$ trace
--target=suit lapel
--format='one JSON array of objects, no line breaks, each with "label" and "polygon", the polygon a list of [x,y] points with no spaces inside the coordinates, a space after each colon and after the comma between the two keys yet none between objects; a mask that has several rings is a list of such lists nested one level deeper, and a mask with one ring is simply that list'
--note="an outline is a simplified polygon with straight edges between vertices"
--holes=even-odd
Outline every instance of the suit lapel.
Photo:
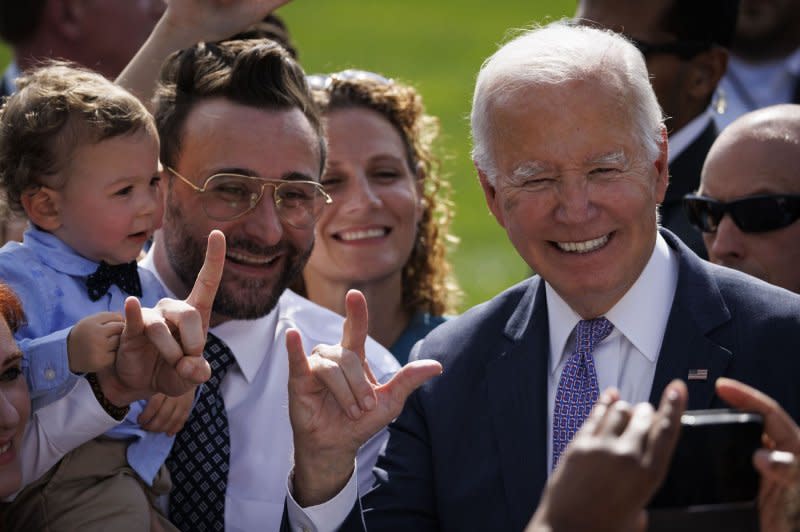
[{"label": "suit lapel", "polygon": [[679,155],[673,161],[669,166],[670,182],[663,203],[668,204],[675,202],[681,202],[684,195],[695,191],[698,187],[703,164],[707,154],[718,134],[714,120],[710,120],[707,126],[695,140]]},{"label": "suit lapel", "polygon": [[534,280],[531,284],[506,325],[505,334],[509,341],[505,342],[505,349],[487,365],[487,373],[489,410],[497,443],[506,499],[509,507],[512,529],[522,529],[534,511],[546,479],[547,458],[546,454],[547,416],[547,365],[549,345],[549,333],[544,283]]},{"label": "suit lapel", "polygon": [[715,394],[714,387],[715,380],[724,374],[730,362],[732,353],[709,338],[708,333],[730,320],[730,313],[710,272],[706,263],[698,258],[673,235],[662,229],[662,234],[679,259],[679,271],[678,282],[658,361],[650,398],[650,403],[657,404],[666,385],[672,380],[678,378],[687,382],[689,393],[689,409],[703,409],[711,406]]}]

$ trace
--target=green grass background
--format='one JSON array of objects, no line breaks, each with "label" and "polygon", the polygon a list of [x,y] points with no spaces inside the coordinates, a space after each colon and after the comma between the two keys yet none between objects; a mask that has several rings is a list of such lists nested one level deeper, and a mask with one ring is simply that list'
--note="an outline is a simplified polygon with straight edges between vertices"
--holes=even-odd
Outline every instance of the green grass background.
[{"label": "green grass background", "polygon": [[[487,299],[526,276],[529,270],[508,242],[506,235],[491,216],[485,204],[470,158],[468,116],[474,79],[481,64],[514,29],[523,28],[530,24],[573,14],[576,0],[408,0],[397,2],[386,0],[296,0],[279,11],[289,25],[305,68],[310,73],[338,71],[349,67],[376,71],[415,85],[423,95],[428,111],[440,118],[442,130],[440,153],[443,158],[443,170],[452,183],[456,212],[453,231],[461,240],[453,254],[456,273],[464,291],[463,309]],[[0,67],[8,63],[8,51],[0,45]]]}]

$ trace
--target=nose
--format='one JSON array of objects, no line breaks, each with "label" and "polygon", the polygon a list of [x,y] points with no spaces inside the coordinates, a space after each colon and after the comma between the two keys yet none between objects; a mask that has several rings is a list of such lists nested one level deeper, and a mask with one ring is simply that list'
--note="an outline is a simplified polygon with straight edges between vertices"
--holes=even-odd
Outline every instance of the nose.
[{"label": "nose", "polygon": [[712,233],[705,233],[704,238],[709,256],[710,260],[719,263],[726,263],[732,260],[740,259],[744,257],[746,251],[743,240],[744,235],[727,213],[719,222],[716,232]]},{"label": "nose", "polygon": [[147,186],[144,190],[137,193],[134,208],[135,215],[139,222],[154,224],[154,228],[160,227],[162,222],[164,205],[160,186]]},{"label": "nose", "polygon": [[366,176],[362,175],[355,179],[349,180],[349,185],[346,190],[343,198],[336,198],[344,203],[346,211],[356,211],[362,209],[367,209],[376,207],[380,205],[382,201],[374,185]]},{"label": "nose", "polygon": [[244,225],[247,235],[267,245],[275,245],[279,243],[283,237],[284,227],[273,198],[274,190],[272,186],[266,185],[258,204],[252,210],[243,216]]},{"label": "nose", "polygon": [[155,186],[148,186],[146,192],[140,196],[139,211],[142,215],[149,215],[159,209],[163,203],[162,188],[160,183]]},{"label": "nose", "polygon": [[558,186],[556,194],[558,195],[558,201],[556,217],[559,222],[567,224],[578,224],[585,223],[590,220],[595,210],[590,197],[589,184],[585,179],[564,179]]}]

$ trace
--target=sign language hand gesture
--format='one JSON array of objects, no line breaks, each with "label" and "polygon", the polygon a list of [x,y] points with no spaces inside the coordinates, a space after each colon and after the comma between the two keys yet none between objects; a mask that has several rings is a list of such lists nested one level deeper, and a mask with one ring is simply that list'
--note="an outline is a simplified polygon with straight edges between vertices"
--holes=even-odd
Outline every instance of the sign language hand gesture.
[{"label": "sign language hand gesture", "polygon": [[797,498],[800,493],[800,428],[786,411],[774,399],[743,383],[727,378],[719,378],[716,383],[716,391],[721,398],[732,406],[741,410],[760,413],[764,419],[764,448],[757,451],[754,457],[754,464],[761,475],[761,481],[758,499],[760,523],[760,530],[767,532],[781,532],[796,529],[796,514],[793,522],[791,510],[796,510],[798,503]]},{"label": "sign language hand gesture", "polygon": [[148,398],[154,393],[159,392],[171,396],[180,396],[207,380],[211,373],[210,367],[202,355],[212,307],[224,266],[225,252],[225,236],[219,231],[214,230],[209,234],[205,260],[191,292],[185,300],[161,299],[154,309],[142,309],[137,298],[129,297],[125,303],[125,326],[122,333],[115,363],[108,370],[98,374],[107,397],[116,404],[128,404],[135,400]]},{"label": "sign language hand gesture", "polygon": [[409,394],[430,378],[441,373],[441,364],[431,360],[410,362],[383,386],[377,382],[366,360],[365,349],[368,327],[367,303],[362,293],[352,289],[346,296],[346,318],[344,323],[341,343],[333,346],[323,345],[315,347],[308,358],[305,353],[298,330],[290,329],[286,334],[290,373],[289,380],[289,412],[294,434],[295,457],[294,496],[304,506],[320,503],[332,497],[345,485],[353,470],[354,459],[360,446],[399,414]]}]

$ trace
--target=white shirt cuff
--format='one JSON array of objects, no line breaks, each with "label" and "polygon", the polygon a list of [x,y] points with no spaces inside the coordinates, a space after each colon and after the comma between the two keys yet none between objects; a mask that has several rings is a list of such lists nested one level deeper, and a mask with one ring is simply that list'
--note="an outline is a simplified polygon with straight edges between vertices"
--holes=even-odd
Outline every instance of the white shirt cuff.
[{"label": "white shirt cuff", "polygon": [[357,465],[357,460],[353,472],[347,483],[339,493],[329,500],[319,505],[302,508],[293,497],[293,470],[289,475],[287,482],[287,510],[290,528],[294,532],[335,532],[344,522],[358,498]]}]

